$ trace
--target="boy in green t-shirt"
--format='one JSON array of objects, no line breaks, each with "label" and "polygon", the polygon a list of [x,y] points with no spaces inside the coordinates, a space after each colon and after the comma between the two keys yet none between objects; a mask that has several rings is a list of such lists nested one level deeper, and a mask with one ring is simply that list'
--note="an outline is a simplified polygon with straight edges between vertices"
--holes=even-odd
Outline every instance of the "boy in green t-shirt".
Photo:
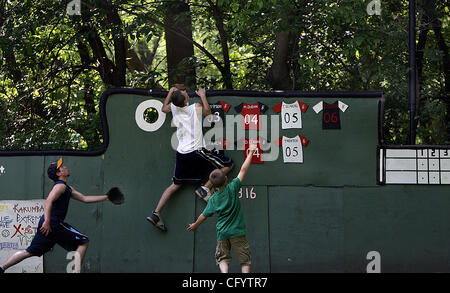
[{"label": "boy in green t-shirt", "polygon": [[239,198],[239,190],[241,187],[241,183],[245,176],[251,163],[251,159],[256,148],[256,143],[249,146],[249,152],[243,164],[237,177],[227,184],[227,176],[219,169],[212,171],[209,177],[210,181],[217,190],[209,200],[206,207],[195,223],[190,224],[187,230],[192,231],[196,230],[206,219],[214,214],[218,214],[218,220],[216,225],[217,235],[217,243],[215,256],[221,272],[228,273],[228,266],[231,261],[231,256],[230,249],[233,248],[240,263],[242,273],[250,273],[251,256],[248,242],[246,238],[246,229],[245,222]]}]

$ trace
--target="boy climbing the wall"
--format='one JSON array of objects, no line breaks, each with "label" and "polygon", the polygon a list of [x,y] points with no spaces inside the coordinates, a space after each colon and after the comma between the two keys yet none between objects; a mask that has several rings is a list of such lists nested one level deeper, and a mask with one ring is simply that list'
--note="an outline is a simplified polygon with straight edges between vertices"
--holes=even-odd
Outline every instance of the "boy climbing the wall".
[{"label": "boy climbing the wall", "polygon": [[[173,117],[173,121],[177,129],[178,146],[176,152],[176,164],[173,177],[173,182],[163,193],[155,209],[147,219],[150,222],[157,228],[163,231],[168,231],[160,215],[162,209],[173,194],[185,184],[199,184],[203,178],[208,176],[213,169],[221,169],[225,174],[229,172],[233,166],[233,161],[222,154],[217,154],[207,150],[204,142],[202,128],[202,115],[206,117],[211,114],[211,110],[206,98],[206,91],[202,88],[195,92],[201,99],[202,103],[196,103],[189,105],[189,96],[184,85],[177,85],[170,89],[163,104],[162,111],[166,113],[172,112]],[[195,192],[198,196],[207,202],[211,195],[212,182],[208,181],[204,186],[200,186]]]},{"label": "boy climbing the wall", "polygon": [[214,170],[210,175],[209,179],[217,190],[210,199],[205,209],[195,222],[188,226],[187,231],[195,231],[206,219],[214,214],[218,215],[216,227],[217,232],[216,261],[222,273],[228,273],[228,267],[231,260],[231,247],[234,250],[240,263],[242,273],[250,273],[251,256],[248,242],[246,238],[246,227],[239,197],[239,191],[242,182],[250,166],[253,154],[257,147],[256,143],[249,146],[249,154],[243,164],[237,177],[227,184],[228,177],[219,169]]}]

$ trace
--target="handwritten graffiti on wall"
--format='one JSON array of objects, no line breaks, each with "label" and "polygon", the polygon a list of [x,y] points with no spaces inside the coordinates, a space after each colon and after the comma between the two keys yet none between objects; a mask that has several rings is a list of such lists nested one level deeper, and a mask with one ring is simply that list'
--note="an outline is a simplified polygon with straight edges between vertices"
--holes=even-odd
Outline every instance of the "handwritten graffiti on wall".
[{"label": "handwritten graffiti on wall", "polygon": [[44,200],[39,200],[37,201],[2,201],[0,205],[0,244],[0,249],[5,249],[5,248],[18,250],[26,248],[31,242],[36,233],[39,220],[44,211]]},{"label": "handwritten graffiti on wall", "polygon": [[[37,199],[39,200],[12,200],[0,201],[0,260],[4,261],[18,250],[22,250],[27,248],[33,239],[36,233],[39,220],[44,212],[44,206],[45,200]],[[28,267],[22,267],[19,272],[27,271],[28,272],[42,272],[42,257],[38,258],[29,258],[31,264],[27,265],[25,262],[23,265]]]}]

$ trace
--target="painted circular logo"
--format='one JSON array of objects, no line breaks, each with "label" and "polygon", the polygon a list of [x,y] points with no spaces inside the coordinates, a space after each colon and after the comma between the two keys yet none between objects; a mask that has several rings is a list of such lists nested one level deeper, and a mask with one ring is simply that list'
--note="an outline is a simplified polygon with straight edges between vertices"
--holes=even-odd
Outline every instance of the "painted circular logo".
[{"label": "painted circular logo", "polygon": [[135,115],[136,125],[143,130],[148,132],[152,132],[157,130],[165,123],[166,113],[162,112],[163,103],[157,100],[146,100],[139,104],[136,110]]},{"label": "painted circular logo", "polygon": [[3,230],[1,234],[2,234],[2,236],[6,238],[7,237],[11,234],[10,233],[8,230]]}]

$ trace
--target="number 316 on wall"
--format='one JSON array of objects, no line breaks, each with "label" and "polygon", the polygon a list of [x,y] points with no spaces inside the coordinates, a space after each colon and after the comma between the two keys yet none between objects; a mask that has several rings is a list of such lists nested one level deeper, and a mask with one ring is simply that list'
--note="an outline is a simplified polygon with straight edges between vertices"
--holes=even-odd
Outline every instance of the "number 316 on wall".
[{"label": "number 316 on wall", "polygon": [[252,200],[256,198],[256,192],[254,191],[254,187],[241,187],[239,191],[239,198],[251,199]]}]

